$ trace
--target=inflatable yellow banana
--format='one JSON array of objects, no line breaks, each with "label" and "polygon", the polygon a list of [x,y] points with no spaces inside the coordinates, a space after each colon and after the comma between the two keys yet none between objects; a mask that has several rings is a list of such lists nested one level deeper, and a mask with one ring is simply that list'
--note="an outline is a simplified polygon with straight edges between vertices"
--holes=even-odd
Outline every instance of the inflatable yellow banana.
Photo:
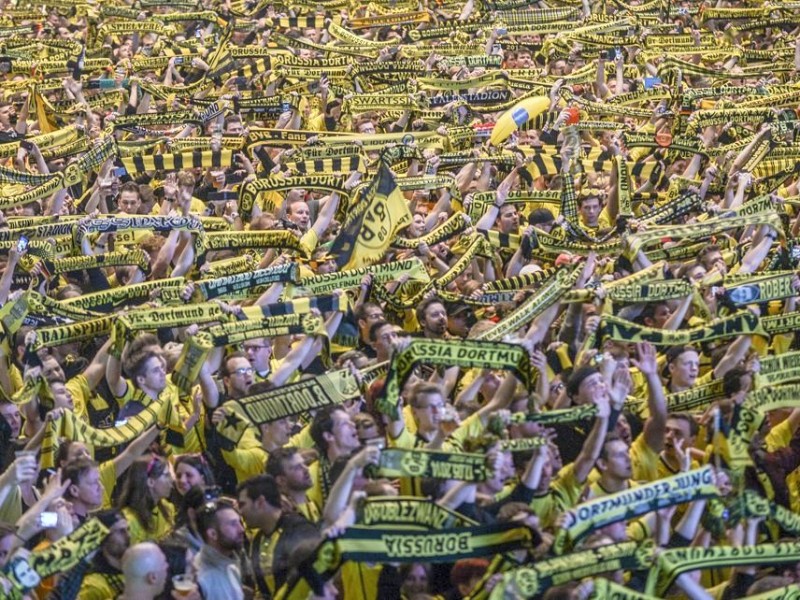
[{"label": "inflatable yellow banana", "polygon": [[507,111],[498,119],[492,131],[490,138],[490,143],[495,146],[503,142],[515,131],[532,119],[548,110],[550,103],[550,99],[545,96],[536,96],[522,100]]}]

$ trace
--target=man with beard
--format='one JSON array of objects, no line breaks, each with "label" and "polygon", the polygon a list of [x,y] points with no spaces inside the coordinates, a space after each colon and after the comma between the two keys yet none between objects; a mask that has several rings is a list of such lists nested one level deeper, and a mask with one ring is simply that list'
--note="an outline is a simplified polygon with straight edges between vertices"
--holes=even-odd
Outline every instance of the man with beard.
[{"label": "man with beard", "polygon": [[274,478],[278,485],[280,493],[293,506],[296,511],[311,522],[317,522],[320,518],[320,507],[308,500],[307,492],[313,485],[310,472],[302,456],[295,447],[286,447],[273,450],[270,454],[265,469],[266,473]]},{"label": "man with beard", "polygon": [[438,298],[434,297],[425,300],[420,304],[416,311],[416,316],[421,328],[421,336],[428,339],[445,339],[450,336],[447,332],[448,322],[448,316],[447,311],[443,303]]},{"label": "man with beard", "polygon": [[245,600],[242,588],[242,574],[239,553],[243,548],[245,536],[240,514],[230,500],[219,499],[202,506],[197,516],[198,528],[205,543],[195,558],[195,566],[197,570],[197,579],[203,598],[225,598],[229,600]]},{"label": "man with beard", "polygon": [[275,592],[285,583],[290,566],[290,558],[299,544],[312,540],[320,540],[319,532],[313,524],[299,514],[283,511],[282,500],[276,480],[270,475],[263,475],[249,480],[238,487],[239,506],[248,528],[256,529],[257,533],[251,544],[249,553],[255,574],[256,584],[262,597],[267,598],[274,597]]},{"label": "man with beard", "polygon": [[96,513],[97,518],[108,527],[109,532],[93,560],[88,573],[82,583],[78,598],[82,600],[103,600],[117,596],[123,591],[124,585],[121,566],[122,558],[130,543],[127,521],[117,509],[112,509]]}]

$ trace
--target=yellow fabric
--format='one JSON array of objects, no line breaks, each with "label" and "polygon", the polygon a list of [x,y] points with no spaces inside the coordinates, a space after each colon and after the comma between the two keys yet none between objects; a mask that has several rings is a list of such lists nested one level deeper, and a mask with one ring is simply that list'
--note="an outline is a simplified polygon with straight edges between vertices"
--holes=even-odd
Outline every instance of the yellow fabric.
[{"label": "yellow fabric", "polygon": [[103,492],[102,509],[111,508],[112,507],[112,496],[117,483],[117,479],[116,468],[113,461],[107,461],[99,464],[99,469],[100,481],[103,486]]},{"label": "yellow fabric", "polygon": [[72,398],[74,407],[73,413],[77,416],[88,421],[87,405],[89,404],[92,394],[87,379],[83,374],[79,374],[68,381],[65,386]]},{"label": "yellow fabric", "polygon": [[298,505],[297,504],[296,509],[298,513],[306,518],[310,523],[316,523],[320,522],[322,516],[320,507],[316,503],[309,501],[306,502]]},{"label": "yellow fabric", "polygon": [[[794,434],[788,419],[783,421],[769,431],[765,438],[766,447],[769,452],[773,452],[777,450],[788,446]],[[785,482],[790,495],[790,507],[792,511],[796,512],[800,511],[800,469],[796,469],[787,476]]]},{"label": "yellow fabric", "polygon": [[343,564],[341,568],[342,581],[344,590],[343,597],[349,600],[377,600],[378,582],[382,569],[382,565],[373,565],[348,561]]},{"label": "yellow fabric", "polygon": [[583,489],[583,484],[577,480],[576,476],[574,463],[570,463],[562,468],[550,484],[550,488],[555,495],[558,510],[561,512],[568,510],[580,503],[581,496]]},{"label": "yellow fabric", "polygon": [[78,600],[105,600],[116,597],[117,591],[109,584],[108,579],[105,575],[98,573],[89,573],[83,580],[78,596]]},{"label": "yellow fabric", "polygon": [[309,502],[314,503],[318,506],[324,506],[322,486],[320,463],[319,461],[314,461],[309,467],[309,471],[312,482],[312,487],[307,491],[306,495]]},{"label": "yellow fabric", "polygon": [[157,541],[168,535],[174,525],[175,517],[175,507],[167,501],[162,500],[161,503],[165,510],[166,516],[162,513],[158,506],[153,509],[153,525],[151,529],[146,529],[132,509],[128,507],[123,507],[122,512],[128,522],[130,538],[130,544],[132,545],[146,541]]},{"label": "yellow fabric", "polygon": [[232,467],[235,472],[237,478],[237,482],[241,483],[250,478],[263,474],[267,459],[267,453],[263,448],[254,429],[248,426],[236,448],[231,451],[222,450],[222,456],[228,465]]},{"label": "yellow fabric", "polygon": [[19,368],[14,364],[9,362],[9,376],[12,386],[14,394],[21,389],[24,384],[22,374]]},{"label": "yellow fabric", "polygon": [[466,439],[478,437],[484,432],[485,427],[478,413],[476,413],[466,418],[450,436],[445,441],[442,447],[444,451],[449,452],[463,451],[463,444]]},{"label": "yellow fabric", "polygon": [[314,447],[314,442],[310,434],[310,426],[306,425],[296,434],[290,438],[285,447],[291,447],[303,449],[309,449]]},{"label": "yellow fabric", "polygon": [[648,446],[644,438],[644,434],[640,434],[634,441],[630,449],[633,479],[640,481],[654,481],[660,477],[659,473],[660,457],[653,449]]},{"label": "yellow fabric", "polygon": [[300,246],[306,250],[309,255],[316,249],[319,243],[318,237],[314,229],[311,228],[303,234],[300,240]]}]

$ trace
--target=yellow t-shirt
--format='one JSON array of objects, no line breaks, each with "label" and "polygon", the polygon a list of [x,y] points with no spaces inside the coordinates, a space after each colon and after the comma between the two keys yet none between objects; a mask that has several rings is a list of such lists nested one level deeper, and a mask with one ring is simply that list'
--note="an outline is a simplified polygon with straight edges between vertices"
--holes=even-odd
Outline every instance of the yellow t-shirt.
[{"label": "yellow t-shirt", "polygon": [[175,507],[168,501],[162,499],[160,506],[164,508],[163,513],[159,506],[154,507],[152,514],[153,525],[150,529],[146,529],[132,509],[128,507],[123,507],[122,512],[128,522],[131,546],[146,541],[157,541],[168,535],[174,526],[175,518]]},{"label": "yellow t-shirt", "polygon": [[636,438],[631,446],[630,451],[633,479],[639,481],[645,481],[650,482],[660,478],[659,471],[661,461],[658,453],[653,450],[645,441],[643,432]]},{"label": "yellow t-shirt", "polygon": [[100,481],[103,486],[103,493],[102,508],[104,509],[112,507],[112,496],[117,483],[117,479],[116,468],[112,460],[100,463],[98,468],[100,477]]},{"label": "yellow t-shirt", "polygon": [[113,575],[97,573],[89,573],[83,580],[78,595],[78,600],[107,600],[110,598],[115,598],[123,592],[124,588],[124,581],[122,575]]},{"label": "yellow t-shirt", "polygon": [[370,564],[347,561],[341,567],[342,582],[344,590],[343,597],[349,600],[377,600],[378,586],[378,582],[383,566],[378,564],[374,565]]},{"label": "yellow t-shirt", "polygon": [[263,474],[268,455],[262,446],[257,434],[252,427],[248,427],[245,431],[235,449],[231,451],[222,450],[221,454],[226,463],[234,469],[237,478],[237,482],[241,483],[258,475]]},{"label": "yellow t-shirt", "polygon": [[73,411],[75,415],[85,420],[88,420],[87,405],[88,407],[92,394],[87,379],[83,374],[79,374],[68,381],[65,386],[69,392],[73,400],[74,409]]}]

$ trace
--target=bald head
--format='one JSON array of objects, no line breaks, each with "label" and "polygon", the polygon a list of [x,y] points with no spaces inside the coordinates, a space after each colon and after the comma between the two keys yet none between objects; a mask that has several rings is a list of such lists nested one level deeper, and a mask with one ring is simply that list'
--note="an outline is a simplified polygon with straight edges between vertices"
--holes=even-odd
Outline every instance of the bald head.
[{"label": "bald head", "polygon": [[122,558],[122,570],[125,580],[126,592],[134,590],[138,592],[150,591],[154,597],[163,591],[167,576],[168,566],[164,554],[155,543],[145,542],[132,546],[126,550]]}]

